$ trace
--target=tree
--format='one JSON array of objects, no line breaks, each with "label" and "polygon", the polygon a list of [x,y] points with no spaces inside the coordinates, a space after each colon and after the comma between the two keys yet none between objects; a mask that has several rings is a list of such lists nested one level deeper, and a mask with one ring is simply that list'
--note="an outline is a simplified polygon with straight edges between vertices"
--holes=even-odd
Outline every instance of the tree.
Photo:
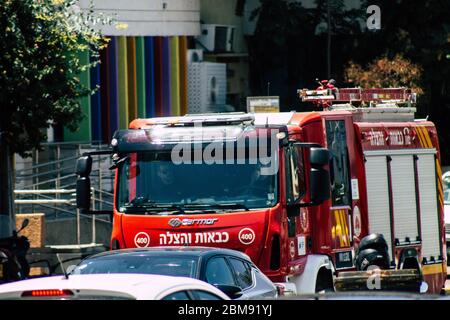
[{"label": "tree", "polygon": [[351,61],[344,72],[345,76],[345,81],[352,85],[367,88],[400,87],[408,87],[418,94],[422,94],[423,90],[420,86],[421,77],[423,71],[421,67],[413,63],[399,54],[392,59],[390,59],[386,56],[384,56],[371,62],[365,69],[360,65]]},{"label": "tree", "polygon": [[385,56],[392,60],[398,53],[423,69],[420,84],[424,93],[418,97],[417,116],[421,118],[427,117],[436,124],[440,142],[441,160],[443,165],[450,165],[450,133],[447,129],[450,115],[450,79],[448,75],[450,71],[450,59],[446,58],[450,51],[450,1],[442,0],[429,0],[415,1],[399,0],[395,1],[389,0],[368,0],[363,2],[365,8],[369,5],[379,5],[381,12],[381,29],[374,32],[366,32],[359,42],[352,60],[364,65],[376,57]]},{"label": "tree", "polygon": [[[79,102],[79,98],[93,93],[91,89],[83,86],[79,79],[79,75],[98,63],[99,56],[98,52],[106,43],[100,32],[92,28],[97,23],[108,23],[101,17],[94,17],[92,10],[85,12],[79,9],[75,0],[0,0],[0,80],[0,223],[0,236],[8,236],[14,224],[13,202],[12,155],[16,152],[25,157],[29,156],[32,149],[40,147],[40,143],[46,139],[45,129],[53,122],[74,130],[83,116]],[[89,51],[92,58],[90,63],[83,65],[78,57],[84,51]]]},{"label": "tree", "polygon": [[261,0],[261,5],[253,14],[253,19],[257,18],[256,28],[253,36],[248,38],[250,77],[252,95],[263,95],[267,93],[266,86],[269,81],[272,95],[279,95],[282,108],[287,107],[291,110],[301,103],[296,94],[297,89],[316,84],[313,80],[317,77],[325,77],[330,73],[333,78],[337,79],[342,70],[343,63],[348,61],[347,57],[353,50],[353,39],[357,33],[361,32],[361,20],[364,15],[364,10],[347,8],[342,0],[315,0],[316,6],[305,8],[300,1],[274,0]]}]

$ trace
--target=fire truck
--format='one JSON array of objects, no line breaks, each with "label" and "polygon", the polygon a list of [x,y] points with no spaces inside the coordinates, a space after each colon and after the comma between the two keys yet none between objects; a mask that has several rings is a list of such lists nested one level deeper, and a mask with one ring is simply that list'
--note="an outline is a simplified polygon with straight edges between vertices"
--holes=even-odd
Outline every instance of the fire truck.
[{"label": "fire truck", "polygon": [[[159,246],[209,246],[229,248],[245,252],[270,279],[286,289],[299,293],[313,293],[325,290],[380,289],[400,290],[404,289],[440,293],[446,278],[446,254],[440,155],[437,130],[431,121],[415,119],[414,94],[406,88],[373,89],[335,88],[320,90],[299,90],[300,99],[326,106],[324,110],[305,112],[202,114],[133,120],[128,129],[116,131],[111,143],[114,168],[116,172],[111,249]],[[78,158],[77,207],[83,213],[105,213],[90,210],[90,187],[91,153]]]}]

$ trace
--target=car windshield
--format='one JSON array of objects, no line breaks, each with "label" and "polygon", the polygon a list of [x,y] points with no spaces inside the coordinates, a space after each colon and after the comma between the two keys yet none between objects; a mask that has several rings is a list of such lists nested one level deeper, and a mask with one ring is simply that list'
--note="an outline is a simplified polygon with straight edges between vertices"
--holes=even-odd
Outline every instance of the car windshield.
[{"label": "car windshield", "polygon": [[263,208],[272,207],[277,203],[278,194],[277,189],[277,173],[272,173],[269,166],[258,158],[246,159],[245,163],[224,164],[212,163],[173,163],[170,152],[151,152],[131,153],[124,156],[123,161],[119,169],[117,207],[119,211],[134,214],[144,211],[148,214],[156,214],[161,211],[170,209],[190,211],[210,209],[219,210]]},{"label": "car windshield", "polygon": [[152,256],[140,254],[134,255],[115,255],[99,257],[85,260],[75,267],[71,274],[97,274],[120,273],[156,274],[160,275],[177,276],[196,278],[198,261],[198,258],[193,256],[168,255],[160,256]]}]

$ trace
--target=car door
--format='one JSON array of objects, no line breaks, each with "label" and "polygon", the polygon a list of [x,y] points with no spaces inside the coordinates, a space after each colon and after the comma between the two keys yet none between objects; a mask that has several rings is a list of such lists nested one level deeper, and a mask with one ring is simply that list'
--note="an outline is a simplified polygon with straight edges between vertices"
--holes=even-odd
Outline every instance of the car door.
[{"label": "car door", "polygon": [[225,300],[214,293],[203,290],[197,289],[195,290],[184,290],[175,292],[165,296],[161,300],[177,301],[180,300]]},{"label": "car door", "polygon": [[277,292],[276,288],[270,280],[266,277],[257,269],[253,265],[247,261],[238,258],[232,257],[227,257],[233,272],[238,286],[242,288],[245,298],[250,299],[273,298],[277,297]]},{"label": "car door", "polygon": [[224,256],[215,256],[207,260],[204,274],[204,278],[203,280],[213,285],[230,285],[235,286],[237,285],[230,267],[226,260]]},{"label": "car door", "polygon": [[[207,260],[205,267],[204,272],[201,276],[200,279],[209,283],[216,286],[221,285],[234,286],[242,288],[239,284],[232,269],[231,265],[224,256],[213,256]],[[247,295],[243,291],[243,295],[238,299],[248,299]]]}]

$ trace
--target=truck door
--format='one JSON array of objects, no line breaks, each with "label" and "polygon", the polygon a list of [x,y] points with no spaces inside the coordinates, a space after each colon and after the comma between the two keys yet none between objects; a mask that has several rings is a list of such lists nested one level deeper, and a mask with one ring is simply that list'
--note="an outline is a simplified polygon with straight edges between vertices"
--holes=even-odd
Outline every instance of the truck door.
[{"label": "truck door", "polygon": [[[286,194],[286,202],[288,205],[299,201],[304,197],[306,192],[305,181],[305,176],[302,149],[301,147],[292,145],[285,148],[285,164],[286,178],[285,182]],[[306,208],[291,208],[287,210],[300,210],[300,214],[288,214],[287,228],[288,240],[289,260],[294,260],[307,254],[307,249],[308,237],[310,236],[309,217]]]},{"label": "truck door", "polygon": [[352,199],[351,195],[350,170],[348,146],[348,138],[345,119],[333,118],[325,121],[327,143],[330,154],[330,175],[332,208],[330,210],[331,234],[331,246],[335,253],[336,269],[352,267],[352,256],[350,248],[352,244],[352,224],[351,213]]}]

